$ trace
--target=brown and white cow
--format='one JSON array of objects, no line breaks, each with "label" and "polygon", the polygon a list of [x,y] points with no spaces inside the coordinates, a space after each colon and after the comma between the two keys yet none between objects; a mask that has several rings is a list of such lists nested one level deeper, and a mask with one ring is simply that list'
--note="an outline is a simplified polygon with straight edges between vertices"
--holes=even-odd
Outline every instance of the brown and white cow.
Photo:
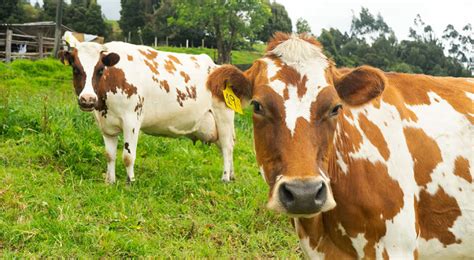
[{"label": "brown and white cow", "polygon": [[234,112],[226,107],[225,103],[214,97],[206,87],[206,81],[209,74],[216,66],[207,55],[190,55],[157,51],[147,46],[140,46],[119,42],[111,42],[103,45],[95,43],[78,43],[71,52],[63,52],[61,58],[63,62],[71,64],[73,71],[73,83],[80,108],[85,111],[92,111],[104,138],[107,158],[107,181],[111,183],[115,182],[115,164],[118,136],[123,131],[124,141],[123,157],[129,181],[134,181],[134,165],[138,138],[140,130],[147,134],[173,137],[182,136],[217,144],[220,148],[223,156],[224,166],[222,181],[228,181],[234,178],[232,154],[234,143]]},{"label": "brown and white cow", "polygon": [[364,258],[374,259],[467,258],[474,256],[474,189],[471,166],[474,162],[474,103],[474,84],[472,80],[396,73],[385,73],[369,66],[340,70],[323,54],[322,47],[313,37],[278,34],[269,42],[265,57],[255,61],[252,67],[243,73],[231,66],[221,66],[209,76],[208,87],[217,94],[228,81],[232,84],[235,92],[253,105],[254,140],[256,155],[263,177],[270,187],[268,208],[291,216],[303,250],[309,258],[343,259]]}]

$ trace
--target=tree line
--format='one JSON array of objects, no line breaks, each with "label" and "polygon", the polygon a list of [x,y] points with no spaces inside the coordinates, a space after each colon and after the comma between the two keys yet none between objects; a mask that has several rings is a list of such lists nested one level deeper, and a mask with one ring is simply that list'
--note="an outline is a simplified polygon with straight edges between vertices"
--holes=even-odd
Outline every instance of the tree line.
[{"label": "tree line", "polygon": [[[121,0],[120,20],[115,25],[120,28],[119,32],[113,29],[113,22],[106,20],[102,13],[101,7],[96,0],[71,0],[70,4],[63,4],[64,10],[63,24],[77,31],[104,36],[108,40],[125,40],[138,44],[153,45],[156,36],[161,42],[166,38],[171,45],[179,45],[188,40],[192,46],[199,46],[204,42],[205,47],[216,48],[218,53],[217,63],[229,63],[232,49],[252,49],[256,43],[266,42],[275,31],[306,33],[312,33],[308,22],[300,17],[296,22],[296,27],[293,31],[292,22],[284,6],[273,0]],[[453,25],[448,24],[441,37],[437,37],[430,26],[423,21],[419,15],[415,17],[413,26],[407,29],[410,38],[399,41],[393,31],[380,14],[374,15],[365,7],[357,14],[353,15],[350,32],[343,32],[335,28],[323,29],[317,38],[323,45],[328,56],[331,56],[339,67],[352,67],[364,64],[372,65],[387,71],[393,71],[436,75],[469,76],[470,72],[466,68],[468,63],[472,61],[474,41],[472,26],[468,24],[457,31]],[[28,0],[4,0],[0,12],[0,23],[15,23],[50,20],[54,20],[56,4],[58,0],[44,0],[42,7],[37,3],[32,5]]]}]

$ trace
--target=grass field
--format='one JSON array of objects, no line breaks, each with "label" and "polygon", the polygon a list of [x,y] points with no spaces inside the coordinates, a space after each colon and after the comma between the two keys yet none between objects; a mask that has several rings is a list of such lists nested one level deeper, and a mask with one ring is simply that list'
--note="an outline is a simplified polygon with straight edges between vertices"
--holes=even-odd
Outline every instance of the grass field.
[{"label": "grass field", "polygon": [[47,59],[35,62],[20,60],[8,65],[0,63],[0,258],[23,257],[131,257],[140,256],[230,258],[295,258],[301,256],[296,237],[288,219],[265,209],[268,188],[258,173],[253,152],[250,112],[236,118],[237,143],[235,149],[236,181],[228,185],[221,182],[221,158],[215,146],[208,146],[185,139],[169,139],[140,135],[136,165],[136,183],[132,186],[125,185],[126,175],[121,159],[117,164],[117,185],[106,185],[103,178],[106,168],[102,138],[91,114],[79,111],[72,86],[71,69],[53,60]]}]

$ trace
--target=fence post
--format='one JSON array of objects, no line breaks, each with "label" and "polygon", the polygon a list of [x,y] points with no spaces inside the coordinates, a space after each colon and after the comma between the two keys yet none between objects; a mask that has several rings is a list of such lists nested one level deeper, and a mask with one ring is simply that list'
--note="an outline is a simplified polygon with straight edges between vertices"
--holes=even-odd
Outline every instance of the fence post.
[{"label": "fence post", "polygon": [[43,53],[44,49],[43,46],[43,38],[42,33],[38,33],[37,37],[38,43],[38,49],[39,57],[40,59],[44,58],[44,54]]},{"label": "fence post", "polygon": [[201,47],[204,48],[204,39],[202,39],[202,40],[201,44],[202,42]]},{"label": "fence post", "polygon": [[5,59],[6,57],[6,61],[8,64],[11,60],[11,49],[12,35],[12,31],[8,29],[7,28],[6,35],[6,41],[5,50],[6,54]]},{"label": "fence post", "polygon": [[166,46],[168,46],[168,36],[166,36]]},{"label": "fence post", "polygon": [[156,49],[157,45],[157,38],[155,35],[154,40],[154,46]]}]

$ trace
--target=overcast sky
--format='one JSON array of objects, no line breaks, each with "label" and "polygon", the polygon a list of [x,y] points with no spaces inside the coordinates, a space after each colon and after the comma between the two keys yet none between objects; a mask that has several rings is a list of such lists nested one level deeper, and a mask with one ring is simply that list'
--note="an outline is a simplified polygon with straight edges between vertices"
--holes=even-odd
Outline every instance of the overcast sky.
[{"label": "overcast sky", "polygon": [[[409,27],[413,25],[413,21],[416,15],[420,14],[425,23],[431,25],[437,37],[441,37],[443,31],[447,24],[453,24],[457,30],[461,30],[462,27],[468,23],[474,24],[474,0],[277,0],[276,2],[283,4],[287,10],[294,26],[299,17],[306,19],[309,23],[313,33],[319,35],[322,28],[326,28],[335,27],[342,31],[349,31],[353,13],[358,14],[362,6],[369,8],[370,12],[375,15],[380,13],[388,25],[395,31],[397,38],[402,39],[407,39]],[[102,5],[102,10],[108,19],[117,20],[120,18],[120,0],[98,0],[98,3]],[[30,0],[33,4],[38,0]],[[37,1],[42,4],[42,0]]]}]

